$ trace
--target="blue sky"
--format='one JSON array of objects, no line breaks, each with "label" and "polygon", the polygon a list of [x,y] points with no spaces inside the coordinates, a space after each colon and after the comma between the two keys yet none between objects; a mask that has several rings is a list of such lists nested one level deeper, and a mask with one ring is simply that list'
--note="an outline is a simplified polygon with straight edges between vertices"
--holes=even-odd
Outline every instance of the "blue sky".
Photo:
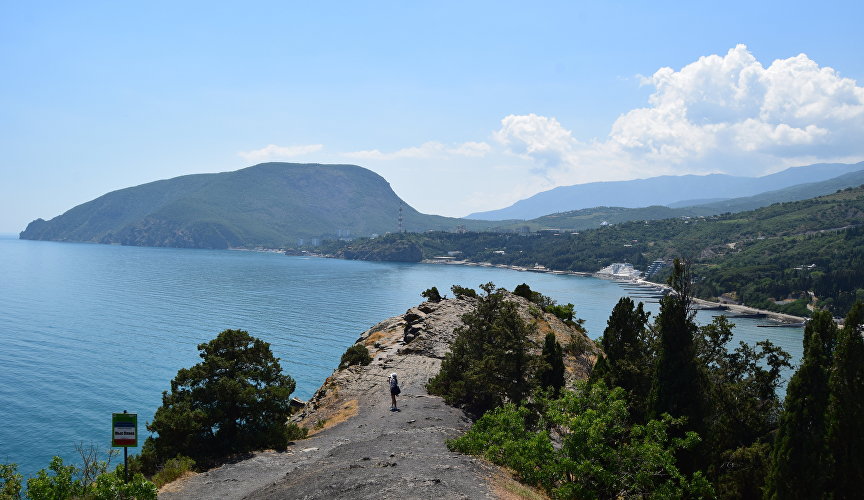
[{"label": "blue sky", "polygon": [[818,161],[859,161],[864,159],[864,8],[860,2],[532,2],[243,2],[0,2],[0,232],[18,232],[36,217],[50,218],[108,191],[185,174],[233,170],[264,161],[355,163],[384,175],[401,197],[423,212],[457,216],[501,207],[553,186],[666,174],[722,172],[751,176]]}]

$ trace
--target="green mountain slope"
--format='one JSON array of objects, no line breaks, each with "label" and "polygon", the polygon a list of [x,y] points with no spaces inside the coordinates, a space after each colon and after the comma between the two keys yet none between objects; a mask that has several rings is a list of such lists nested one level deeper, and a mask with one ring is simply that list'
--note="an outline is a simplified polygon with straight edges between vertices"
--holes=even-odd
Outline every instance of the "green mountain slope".
[{"label": "green mountain slope", "polygon": [[402,211],[404,229],[408,231],[447,230],[463,224],[469,230],[490,227],[490,223],[421,214],[401,200],[382,177],[366,169],[351,165],[266,163],[232,172],[190,175],[115,191],[78,206],[49,221],[36,219],[19,235],[23,239],[108,243],[128,245],[203,248],[218,248],[258,246],[277,247],[293,245],[300,239],[381,234],[397,230],[400,207]]}]

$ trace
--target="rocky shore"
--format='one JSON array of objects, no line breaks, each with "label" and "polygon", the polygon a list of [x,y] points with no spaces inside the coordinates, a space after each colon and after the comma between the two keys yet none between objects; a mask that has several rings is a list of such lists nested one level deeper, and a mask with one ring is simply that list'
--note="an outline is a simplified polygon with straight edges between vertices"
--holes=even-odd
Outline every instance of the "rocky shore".
[{"label": "rocky shore", "polygon": [[[540,494],[516,483],[506,471],[475,458],[450,452],[444,442],[465,432],[472,424],[469,416],[426,392],[425,383],[439,371],[441,361],[455,338],[454,330],[462,324],[461,316],[474,306],[474,298],[453,298],[435,302],[425,302],[399,316],[387,319],[362,333],[356,342],[368,348],[374,360],[367,366],[351,366],[333,373],[295,416],[294,421],[310,430],[310,437],[295,443],[284,452],[264,451],[244,460],[188,477],[166,486],[159,494],[162,499],[232,498],[259,499],[296,498],[300,499],[543,498]],[[567,325],[551,314],[539,312],[525,299],[510,294],[509,299],[519,304],[520,316],[536,325],[536,337],[529,340],[531,350],[539,353],[546,333],[553,332],[561,344],[578,346],[579,354],[565,356],[568,383],[587,377],[596,359],[598,349],[584,333]],[[402,393],[399,397],[400,412],[391,412],[387,376],[394,372],[398,374]]]}]

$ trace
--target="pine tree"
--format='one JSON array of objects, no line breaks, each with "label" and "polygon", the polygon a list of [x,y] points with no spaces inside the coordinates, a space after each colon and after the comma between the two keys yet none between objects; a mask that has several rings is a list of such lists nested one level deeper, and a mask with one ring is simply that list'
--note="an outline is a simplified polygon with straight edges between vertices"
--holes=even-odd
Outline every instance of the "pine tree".
[{"label": "pine tree", "polygon": [[439,373],[428,382],[427,387],[430,393],[442,396],[448,404],[461,406],[478,416],[495,407],[507,402],[520,403],[530,388],[525,376],[530,357],[526,349],[526,340],[530,335],[533,327],[525,323],[519,316],[516,303],[506,299],[502,289],[496,289],[492,282],[480,286],[485,293],[478,297],[476,308],[462,316],[463,325],[455,330],[457,336],[442,363]]},{"label": "pine tree", "polygon": [[825,490],[828,472],[825,439],[825,416],[828,403],[828,385],[831,357],[837,328],[829,311],[815,312],[805,329],[804,338],[804,354],[800,367],[790,380],[787,390],[785,405],[772,453],[772,463],[767,482],[767,498],[819,498]]},{"label": "pine tree", "polygon": [[864,408],[864,343],[861,326],[864,321],[864,303],[858,301],[852,308],[846,318],[843,329],[839,332],[829,384],[830,391],[827,418],[827,446],[831,472],[829,489],[832,490],[836,499],[847,499],[859,497],[864,480]]},{"label": "pine tree", "polygon": [[210,342],[197,345],[202,361],[188,369],[180,369],[171,383],[171,391],[162,393],[162,405],[156,411],[152,422],[147,424],[147,430],[158,435],[146,439],[142,451],[142,460],[151,473],[155,467],[180,454],[191,457],[200,464],[206,464],[229,454],[267,448],[283,449],[290,441],[292,429],[286,424],[290,413],[290,396],[296,384],[290,376],[283,374],[279,359],[273,355],[269,344],[242,330],[225,330]]}]

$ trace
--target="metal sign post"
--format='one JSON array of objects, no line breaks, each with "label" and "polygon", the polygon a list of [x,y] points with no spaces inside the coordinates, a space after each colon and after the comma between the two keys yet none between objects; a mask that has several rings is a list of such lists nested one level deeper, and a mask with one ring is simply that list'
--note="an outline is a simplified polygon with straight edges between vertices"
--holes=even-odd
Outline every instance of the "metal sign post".
[{"label": "metal sign post", "polygon": [[124,447],[124,481],[128,483],[128,447],[138,447],[137,430],[137,414],[130,414],[125,409],[123,413],[112,413],[112,447]]}]

